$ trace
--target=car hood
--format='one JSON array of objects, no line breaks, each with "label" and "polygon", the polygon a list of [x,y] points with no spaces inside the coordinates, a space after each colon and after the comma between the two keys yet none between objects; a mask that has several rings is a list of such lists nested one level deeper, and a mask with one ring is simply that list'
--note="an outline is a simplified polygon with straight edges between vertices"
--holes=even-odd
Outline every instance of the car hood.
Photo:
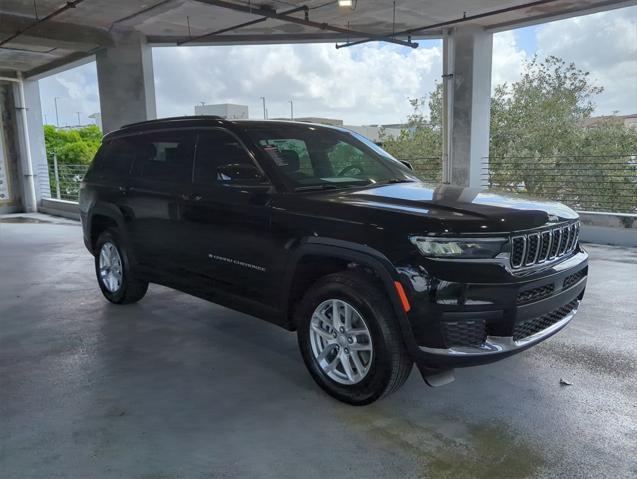
[{"label": "car hood", "polygon": [[387,213],[393,212],[419,216],[439,221],[447,232],[509,232],[536,228],[547,224],[575,219],[579,216],[570,208],[558,202],[534,200],[520,195],[499,193],[494,191],[446,185],[435,186],[418,182],[369,187],[362,189],[348,189],[324,192],[314,195],[314,199],[336,203],[380,210]]}]

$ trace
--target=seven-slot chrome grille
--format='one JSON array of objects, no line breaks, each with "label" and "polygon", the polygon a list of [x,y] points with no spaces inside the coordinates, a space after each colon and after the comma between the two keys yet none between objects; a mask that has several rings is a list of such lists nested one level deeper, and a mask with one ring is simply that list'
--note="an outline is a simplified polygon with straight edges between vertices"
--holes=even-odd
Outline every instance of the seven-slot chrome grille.
[{"label": "seven-slot chrome grille", "polygon": [[512,236],[511,243],[511,257],[510,259],[512,268],[520,268],[532,266],[563,257],[573,251],[577,244],[579,236],[579,221],[564,225],[557,225],[553,227],[536,232]]}]

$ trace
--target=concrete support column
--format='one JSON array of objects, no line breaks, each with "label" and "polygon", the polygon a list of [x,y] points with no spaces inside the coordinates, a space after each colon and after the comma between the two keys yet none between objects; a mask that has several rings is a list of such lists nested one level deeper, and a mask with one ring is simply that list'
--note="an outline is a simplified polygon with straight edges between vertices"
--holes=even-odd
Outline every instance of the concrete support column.
[{"label": "concrete support column", "polygon": [[130,33],[121,36],[114,47],[105,48],[96,54],[96,59],[102,126],[105,134],[127,124],[156,118],[155,94],[151,47],[147,45],[145,38],[135,33]]},{"label": "concrete support column", "polygon": [[27,212],[33,212],[37,211],[41,198],[49,195],[49,185],[46,152],[43,127],[39,85],[37,80],[22,79],[18,77],[19,81],[14,82],[13,93],[16,115],[17,146],[19,155],[18,166],[18,174],[22,199],[22,208]]},{"label": "concrete support column", "polygon": [[445,99],[445,141],[443,159],[443,175],[445,182],[463,186],[478,187],[482,186],[481,173],[489,152],[490,104],[492,55],[492,34],[486,32],[480,27],[469,26],[453,29],[443,40],[444,55],[443,80],[446,84]]}]

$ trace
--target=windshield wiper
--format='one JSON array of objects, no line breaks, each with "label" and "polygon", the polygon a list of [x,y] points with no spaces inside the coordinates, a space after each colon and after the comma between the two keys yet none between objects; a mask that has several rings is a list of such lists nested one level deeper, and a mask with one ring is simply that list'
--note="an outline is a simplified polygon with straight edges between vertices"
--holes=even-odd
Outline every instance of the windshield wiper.
[{"label": "windshield wiper", "polygon": [[315,185],[309,185],[296,187],[295,186],[294,191],[306,191],[321,190],[334,189],[338,189],[338,186],[331,184],[317,184]]},{"label": "windshield wiper", "polygon": [[391,179],[384,182],[378,183],[381,184],[391,184],[406,183],[410,183],[414,182],[414,180],[402,179]]}]

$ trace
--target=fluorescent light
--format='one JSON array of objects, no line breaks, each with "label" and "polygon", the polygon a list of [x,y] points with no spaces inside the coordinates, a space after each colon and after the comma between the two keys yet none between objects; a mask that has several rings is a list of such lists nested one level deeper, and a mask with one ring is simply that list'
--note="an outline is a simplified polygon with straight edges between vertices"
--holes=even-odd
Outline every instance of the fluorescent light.
[{"label": "fluorescent light", "polygon": [[353,4],[354,0],[338,0],[338,6],[341,8],[353,8]]}]

